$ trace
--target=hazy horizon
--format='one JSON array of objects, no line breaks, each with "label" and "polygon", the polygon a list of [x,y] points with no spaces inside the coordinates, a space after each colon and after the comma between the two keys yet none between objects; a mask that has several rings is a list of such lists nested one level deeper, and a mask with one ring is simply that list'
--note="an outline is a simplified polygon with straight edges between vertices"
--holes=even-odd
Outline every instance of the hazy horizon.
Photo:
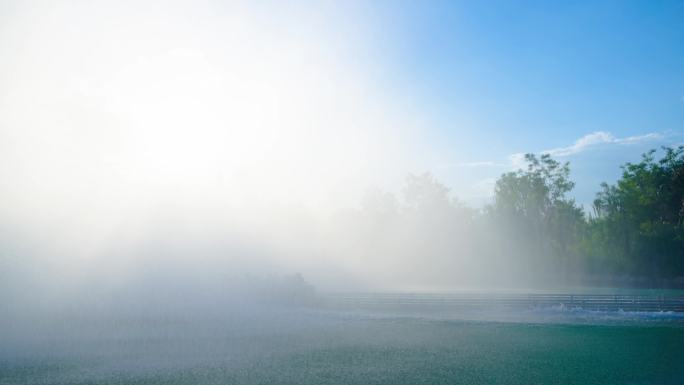
[{"label": "hazy horizon", "polygon": [[[173,2],[163,5],[150,2],[7,2],[0,5],[0,226],[8,286],[20,291],[23,285],[47,292],[77,292],[92,283],[121,288],[138,279],[199,282],[208,274],[302,274],[318,287],[335,289],[467,287],[473,285],[527,285],[535,263],[503,256],[492,247],[515,235],[481,229],[466,207],[451,203],[428,208],[406,201],[406,177],[431,173],[448,198],[477,211],[493,203],[494,183],[502,174],[524,167],[523,153],[550,154],[561,162],[570,161],[575,189],[567,193],[587,210],[603,180],[613,184],[620,174],[619,166],[652,148],[682,145],[684,110],[682,32],[676,23],[683,7],[637,4],[578,5],[522,7],[515,18],[505,17],[513,5],[499,2],[497,7],[454,2],[423,8],[412,2]],[[443,203],[442,191],[423,180],[429,198]],[[392,220],[384,210],[389,207],[402,215]],[[489,231],[494,242],[480,239]],[[658,23],[640,17],[650,14]]]}]

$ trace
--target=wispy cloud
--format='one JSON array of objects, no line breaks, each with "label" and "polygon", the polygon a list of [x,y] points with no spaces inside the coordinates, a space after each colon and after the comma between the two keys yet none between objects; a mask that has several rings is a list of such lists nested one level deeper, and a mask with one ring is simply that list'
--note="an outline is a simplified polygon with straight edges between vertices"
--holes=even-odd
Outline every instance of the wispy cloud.
[{"label": "wispy cloud", "polygon": [[480,180],[476,182],[472,185],[472,190],[473,192],[471,196],[473,197],[488,198],[494,195],[494,187],[496,183],[497,179],[496,177],[491,177],[489,178],[485,178]]},{"label": "wispy cloud", "polygon": [[474,161],[472,162],[460,162],[445,164],[441,165],[441,168],[469,168],[490,167],[501,167],[507,165],[503,163],[499,163],[492,161]]},{"label": "wispy cloud", "polygon": [[543,151],[540,153],[545,153],[559,157],[573,155],[601,145],[608,144],[627,145],[662,139],[664,135],[657,133],[649,133],[642,135],[619,138],[608,132],[602,131],[598,131],[586,135],[576,140],[572,145],[565,147],[561,147]]},{"label": "wispy cloud", "polygon": [[[491,160],[451,163],[442,165],[441,168],[450,169],[454,168],[467,169],[475,169],[474,173],[463,173],[468,175],[473,174],[467,178],[474,178],[466,182],[466,187],[462,195],[466,200],[476,205],[486,204],[493,194],[495,183],[502,172],[526,169],[525,152],[517,152],[509,155],[503,160]],[[534,152],[538,154],[549,154],[557,158],[579,155],[593,149],[621,146],[629,146],[641,144],[650,145],[663,144],[678,145],[684,135],[683,133],[674,131],[665,131],[660,133],[652,132],[641,135],[618,137],[607,131],[597,131],[583,136],[574,141],[572,145]]]},{"label": "wispy cloud", "polygon": [[[555,157],[564,157],[574,155],[600,146],[611,145],[631,145],[661,140],[672,135],[671,134],[651,133],[640,135],[624,137],[617,137],[610,132],[602,131],[597,131],[592,133],[585,135],[576,140],[572,145],[545,150],[538,152],[541,154],[549,154]],[[515,170],[525,167],[525,153],[519,152],[508,155],[506,162],[486,161],[460,162],[441,165],[441,168],[507,168]]]},{"label": "wispy cloud", "polygon": [[516,153],[509,155],[508,159],[509,161],[509,167],[513,169],[519,169],[524,167],[525,163],[525,153]]}]

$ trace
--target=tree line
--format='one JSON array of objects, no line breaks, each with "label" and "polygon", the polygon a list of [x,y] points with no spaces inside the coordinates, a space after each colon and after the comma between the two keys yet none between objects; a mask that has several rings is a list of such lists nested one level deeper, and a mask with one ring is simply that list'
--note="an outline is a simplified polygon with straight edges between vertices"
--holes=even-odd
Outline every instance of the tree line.
[{"label": "tree line", "polygon": [[[623,164],[621,177],[614,184],[602,183],[590,208],[586,210],[569,196],[575,185],[570,176],[570,165],[553,159],[550,154],[525,154],[526,167],[500,176],[495,184],[493,202],[480,210],[474,210],[449,197],[449,189],[429,174],[408,176],[404,189],[402,205],[392,194],[380,193],[372,194],[367,198],[362,211],[378,226],[370,226],[377,229],[390,224],[395,227],[397,222],[420,223],[411,230],[429,229],[425,243],[445,257],[467,253],[472,260],[488,261],[486,269],[494,269],[501,264],[512,270],[518,266],[532,274],[566,282],[583,277],[619,277],[641,282],[675,282],[684,280],[684,145],[676,148],[664,147],[660,157],[652,150],[644,154],[639,162]],[[414,253],[420,253],[419,244]]]}]

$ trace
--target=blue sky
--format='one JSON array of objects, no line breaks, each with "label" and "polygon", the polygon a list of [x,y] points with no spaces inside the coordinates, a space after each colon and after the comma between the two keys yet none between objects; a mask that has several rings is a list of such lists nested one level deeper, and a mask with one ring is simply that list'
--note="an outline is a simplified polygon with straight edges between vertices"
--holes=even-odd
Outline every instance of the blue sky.
[{"label": "blue sky", "polygon": [[[520,154],[548,152],[571,164],[578,202],[590,203],[601,181],[615,182],[622,163],[639,160],[640,154],[658,146],[684,144],[684,2],[645,1],[641,2],[372,1],[230,2],[207,0],[173,2],[161,7],[156,2],[5,2],[0,5],[0,58],[0,130],[0,172],[5,203],[15,209],[20,201],[37,212],[35,192],[43,192],[45,207],[57,207],[54,197],[97,205],[127,196],[140,207],[154,206],[162,194],[169,202],[188,201],[209,205],[246,199],[303,202],[319,208],[355,205],[368,186],[397,192],[406,173],[432,172],[464,202],[479,207],[491,200],[495,179],[516,167]],[[150,193],[142,200],[140,188]]]},{"label": "blue sky", "polygon": [[376,26],[367,38],[372,39],[383,65],[374,70],[379,82],[420,110],[437,148],[432,171],[467,201],[476,204],[486,201],[487,190],[495,177],[509,168],[512,154],[572,148],[567,151],[555,151],[558,158],[575,164],[573,176],[577,181],[576,197],[583,204],[591,200],[601,181],[614,181],[620,172],[618,165],[630,160],[638,161],[640,154],[650,148],[684,143],[684,2],[645,1],[641,2],[523,2],[491,1],[449,2],[378,1],[358,6],[358,12]]}]

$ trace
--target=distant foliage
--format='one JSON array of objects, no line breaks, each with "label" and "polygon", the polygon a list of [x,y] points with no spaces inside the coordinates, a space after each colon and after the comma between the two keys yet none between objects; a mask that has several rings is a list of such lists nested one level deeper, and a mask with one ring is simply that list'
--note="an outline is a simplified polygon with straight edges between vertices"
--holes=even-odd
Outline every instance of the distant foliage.
[{"label": "distant foliage", "polygon": [[[641,283],[674,278],[684,279],[684,147],[663,149],[662,158],[656,159],[656,150],[645,153],[639,163],[624,164],[622,177],[613,185],[603,183],[588,214],[569,195],[576,184],[570,179],[570,164],[557,162],[549,155],[525,154],[526,168],[503,174],[496,182],[493,203],[479,211],[468,208],[449,196],[449,189],[429,174],[408,175],[400,199],[389,193],[373,192],[367,196],[354,228],[361,234],[363,249],[368,252],[366,261],[376,260],[407,268],[406,277],[412,279],[424,272],[424,277],[440,277],[465,282],[471,277],[473,282],[487,276],[496,281],[512,275],[532,284],[541,277],[548,282],[572,283],[583,277],[596,277],[622,283],[637,282]],[[392,256],[393,260],[378,259],[382,255]]]},{"label": "distant foliage", "polygon": [[525,252],[542,265],[557,267],[556,272],[564,276],[569,272],[655,278],[672,278],[684,276],[684,147],[672,148],[665,147],[661,159],[655,159],[655,149],[643,155],[641,162],[624,164],[622,177],[613,185],[603,183],[592,205],[592,212],[588,216],[566,195],[575,185],[569,178],[569,163],[561,164],[545,154],[539,158],[530,154],[526,155],[528,169],[503,174],[496,183],[494,204],[489,211],[499,223],[514,230],[516,239],[525,241],[516,243],[527,245]]},{"label": "distant foliage", "polygon": [[655,149],[643,155],[640,163],[628,163],[623,166],[623,174],[615,185],[602,184],[602,190],[598,193],[593,203],[593,216],[589,221],[589,230],[584,249],[592,270],[615,272],[627,274],[669,278],[684,276],[684,147],[675,148],[663,148],[664,154],[661,159],[655,160]]},{"label": "distant foliage", "polygon": [[562,164],[551,158],[550,154],[543,154],[539,158],[532,154],[526,154],[527,169],[503,174],[496,183],[494,204],[487,210],[494,223],[498,224],[497,233],[509,233],[509,239],[503,245],[508,251],[515,250],[517,255],[524,255],[529,263],[544,271],[554,269],[565,276],[570,268],[575,268],[578,252],[578,248],[585,223],[583,210],[576,205],[575,201],[565,195],[574,188],[574,183],[569,178],[570,170],[568,162]]}]

